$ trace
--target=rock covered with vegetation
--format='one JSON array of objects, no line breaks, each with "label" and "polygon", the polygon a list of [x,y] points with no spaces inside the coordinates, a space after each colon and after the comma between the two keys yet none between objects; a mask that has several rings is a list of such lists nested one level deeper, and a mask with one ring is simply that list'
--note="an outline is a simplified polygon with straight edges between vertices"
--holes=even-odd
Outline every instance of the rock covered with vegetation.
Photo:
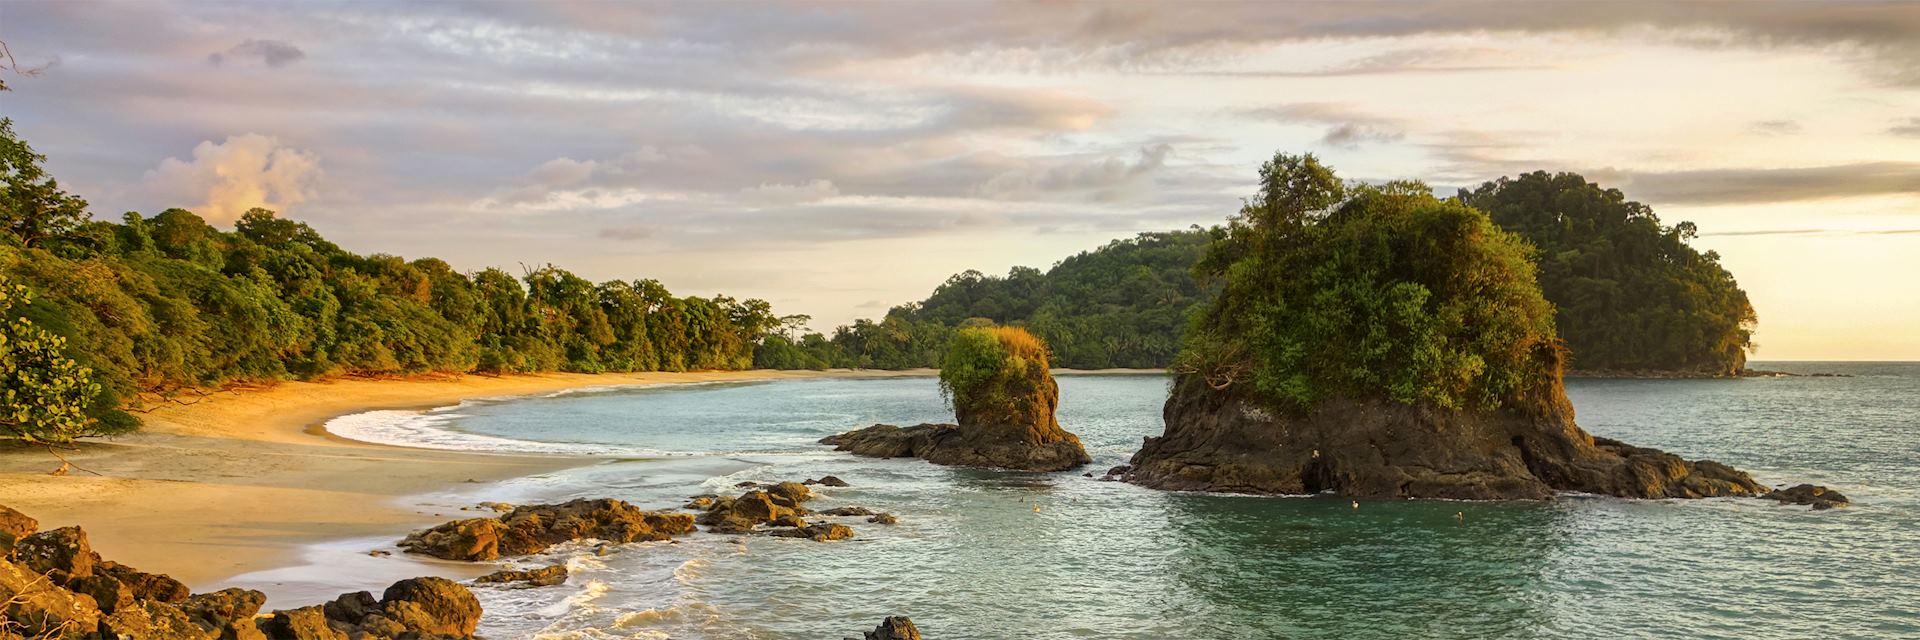
[{"label": "rock covered with vegetation", "polygon": [[328,604],[260,614],[266,596],[258,591],[233,588],[191,595],[185,585],[167,576],[147,573],[104,559],[92,550],[84,531],[77,526],[37,532],[34,520],[0,505],[9,536],[18,538],[12,554],[0,557],[0,638],[50,640],[345,640],[460,639],[473,637],[482,609],[468,588],[438,577],[414,578],[394,583],[377,600],[367,592],[347,594]]},{"label": "rock covered with vegetation", "polygon": [[864,632],[862,640],[921,640],[921,634],[910,618],[903,616],[888,616],[881,624],[871,631]]},{"label": "rock covered with vegetation", "polygon": [[694,518],[689,514],[645,511],[621,500],[607,499],[578,499],[560,504],[519,506],[496,518],[474,518],[452,521],[410,535],[398,544],[407,551],[450,560],[482,561],[541,552],[554,544],[589,538],[618,543],[665,540],[694,531]]},{"label": "rock covered with vegetation", "polygon": [[1439,200],[1419,183],[1347,187],[1313,157],[1282,155],[1261,168],[1261,188],[1210,249],[1197,270],[1222,285],[1222,294],[1189,326],[1177,380],[1165,408],[1166,433],[1146,441],[1124,476],[1130,482],[1165,489],[1291,494],[1323,492],[1389,498],[1544,499],[1564,490],[1645,498],[1755,495],[1762,490],[1747,474],[1711,461],[1692,462],[1670,454],[1592,437],[1578,427],[1560,381],[1567,353],[1554,332],[1552,309],[1535,283],[1529,245],[1458,200]]},{"label": "rock covered with vegetation", "polygon": [[958,425],[921,425],[903,428],[883,424],[826,438],[820,442],[860,455],[879,457],[919,457],[938,464],[1003,468],[1036,471],[1057,471],[1077,467],[1091,461],[1077,437],[1061,428],[1055,418],[1059,387],[1050,374],[1047,349],[1039,339],[1023,329],[1007,327],[973,327],[960,330],[952,338],[940,374],[941,389],[955,410]]}]

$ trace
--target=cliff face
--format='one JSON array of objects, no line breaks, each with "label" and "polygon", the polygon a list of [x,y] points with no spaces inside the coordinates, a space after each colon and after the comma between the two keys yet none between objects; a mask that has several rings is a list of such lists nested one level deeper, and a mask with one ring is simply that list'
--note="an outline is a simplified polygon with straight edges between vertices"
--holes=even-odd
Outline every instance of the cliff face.
[{"label": "cliff face", "polygon": [[1164,409],[1165,434],[1147,439],[1124,479],[1152,488],[1263,494],[1310,494],[1328,491],[1355,497],[1471,499],[1546,499],[1558,492],[1581,492],[1635,498],[1680,498],[1757,495],[1765,491],[1745,473],[1713,461],[1689,461],[1667,453],[1593,437],[1575,425],[1572,408],[1556,384],[1531,408],[1488,411],[1445,410],[1380,401],[1333,401],[1298,414],[1273,412],[1232,389],[1217,391],[1190,375],[1179,381]]}]

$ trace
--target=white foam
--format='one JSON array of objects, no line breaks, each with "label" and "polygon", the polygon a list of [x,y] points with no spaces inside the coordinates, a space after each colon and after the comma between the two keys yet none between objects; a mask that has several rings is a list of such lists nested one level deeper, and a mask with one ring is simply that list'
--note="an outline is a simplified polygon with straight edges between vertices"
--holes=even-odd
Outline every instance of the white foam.
[{"label": "white foam", "polygon": [[460,431],[448,428],[453,421],[466,416],[451,410],[458,406],[426,411],[386,410],[372,411],[336,417],[325,424],[326,431],[344,438],[372,443],[423,448],[483,452],[526,454],[530,453],[599,456],[649,456],[672,455],[667,453],[630,447],[573,443],[550,443],[521,440]]}]

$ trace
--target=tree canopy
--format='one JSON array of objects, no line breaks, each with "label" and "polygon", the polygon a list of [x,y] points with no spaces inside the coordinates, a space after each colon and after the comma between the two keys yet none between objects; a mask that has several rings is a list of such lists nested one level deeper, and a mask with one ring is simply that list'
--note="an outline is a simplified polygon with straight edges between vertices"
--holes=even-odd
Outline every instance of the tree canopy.
[{"label": "tree canopy", "polygon": [[1223,285],[1220,295],[1188,328],[1179,369],[1200,375],[1217,388],[1241,386],[1280,407],[1303,408],[1330,399],[1374,399],[1451,408],[1493,408],[1517,402],[1544,380],[1557,379],[1554,360],[1537,356],[1557,348],[1551,309],[1535,284],[1530,247],[1520,238],[1499,228],[1484,214],[1456,200],[1440,200],[1418,182],[1346,186],[1312,155],[1277,155],[1260,169],[1260,190],[1218,234],[1195,271]]},{"label": "tree canopy", "polygon": [[1558,329],[1570,348],[1572,367],[1583,370],[1664,371],[1718,375],[1734,374],[1743,369],[1757,317],[1748,299],[1713,251],[1701,253],[1686,243],[1695,236],[1695,226],[1687,221],[1665,227],[1649,206],[1626,199],[1622,192],[1594,184],[1575,174],[1538,171],[1486,183],[1459,196],[1465,202],[1488,213],[1497,224],[1524,237],[1539,249],[1539,282],[1548,300],[1556,304]]},{"label": "tree canopy", "polygon": [[231,231],[218,230],[190,211],[171,208],[151,217],[127,212],[118,223],[90,219],[84,201],[63,192],[39,165],[44,160],[0,120],[0,276],[15,283],[8,291],[8,391],[31,390],[36,423],[58,423],[57,433],[78,433],[62,414],[84,395],[85,429],[112,432],[135,424],[120,407],[147,405],[212,387],[288,379],[433,373],[588,372],[748,368],[757,349],[779,322],[765,301],[674,295],[655,280],[591,282],[551,264],[517,276],[495,269],[462,274],[440,259],[354,254],[325,239],[311,227],[262,209],[247,211]]}]

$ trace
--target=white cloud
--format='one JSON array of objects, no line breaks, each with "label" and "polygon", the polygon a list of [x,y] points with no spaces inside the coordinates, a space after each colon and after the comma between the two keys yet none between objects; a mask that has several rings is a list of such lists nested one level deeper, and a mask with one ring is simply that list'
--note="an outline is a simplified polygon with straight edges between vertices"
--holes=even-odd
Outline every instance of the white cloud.
[{"label": "white cloud", "polygon": [[321,173],[317,157],[311,153],[283,145],[274,137],[250,133],[229,137],[223,142],[204,141],[195,147],[190,161],[170,156],[144,175],[144,190],[167,203],[187,206],[210,222],[232,222],[251,207],[263,207],[282,211],[313,198],[313,185]]}]

